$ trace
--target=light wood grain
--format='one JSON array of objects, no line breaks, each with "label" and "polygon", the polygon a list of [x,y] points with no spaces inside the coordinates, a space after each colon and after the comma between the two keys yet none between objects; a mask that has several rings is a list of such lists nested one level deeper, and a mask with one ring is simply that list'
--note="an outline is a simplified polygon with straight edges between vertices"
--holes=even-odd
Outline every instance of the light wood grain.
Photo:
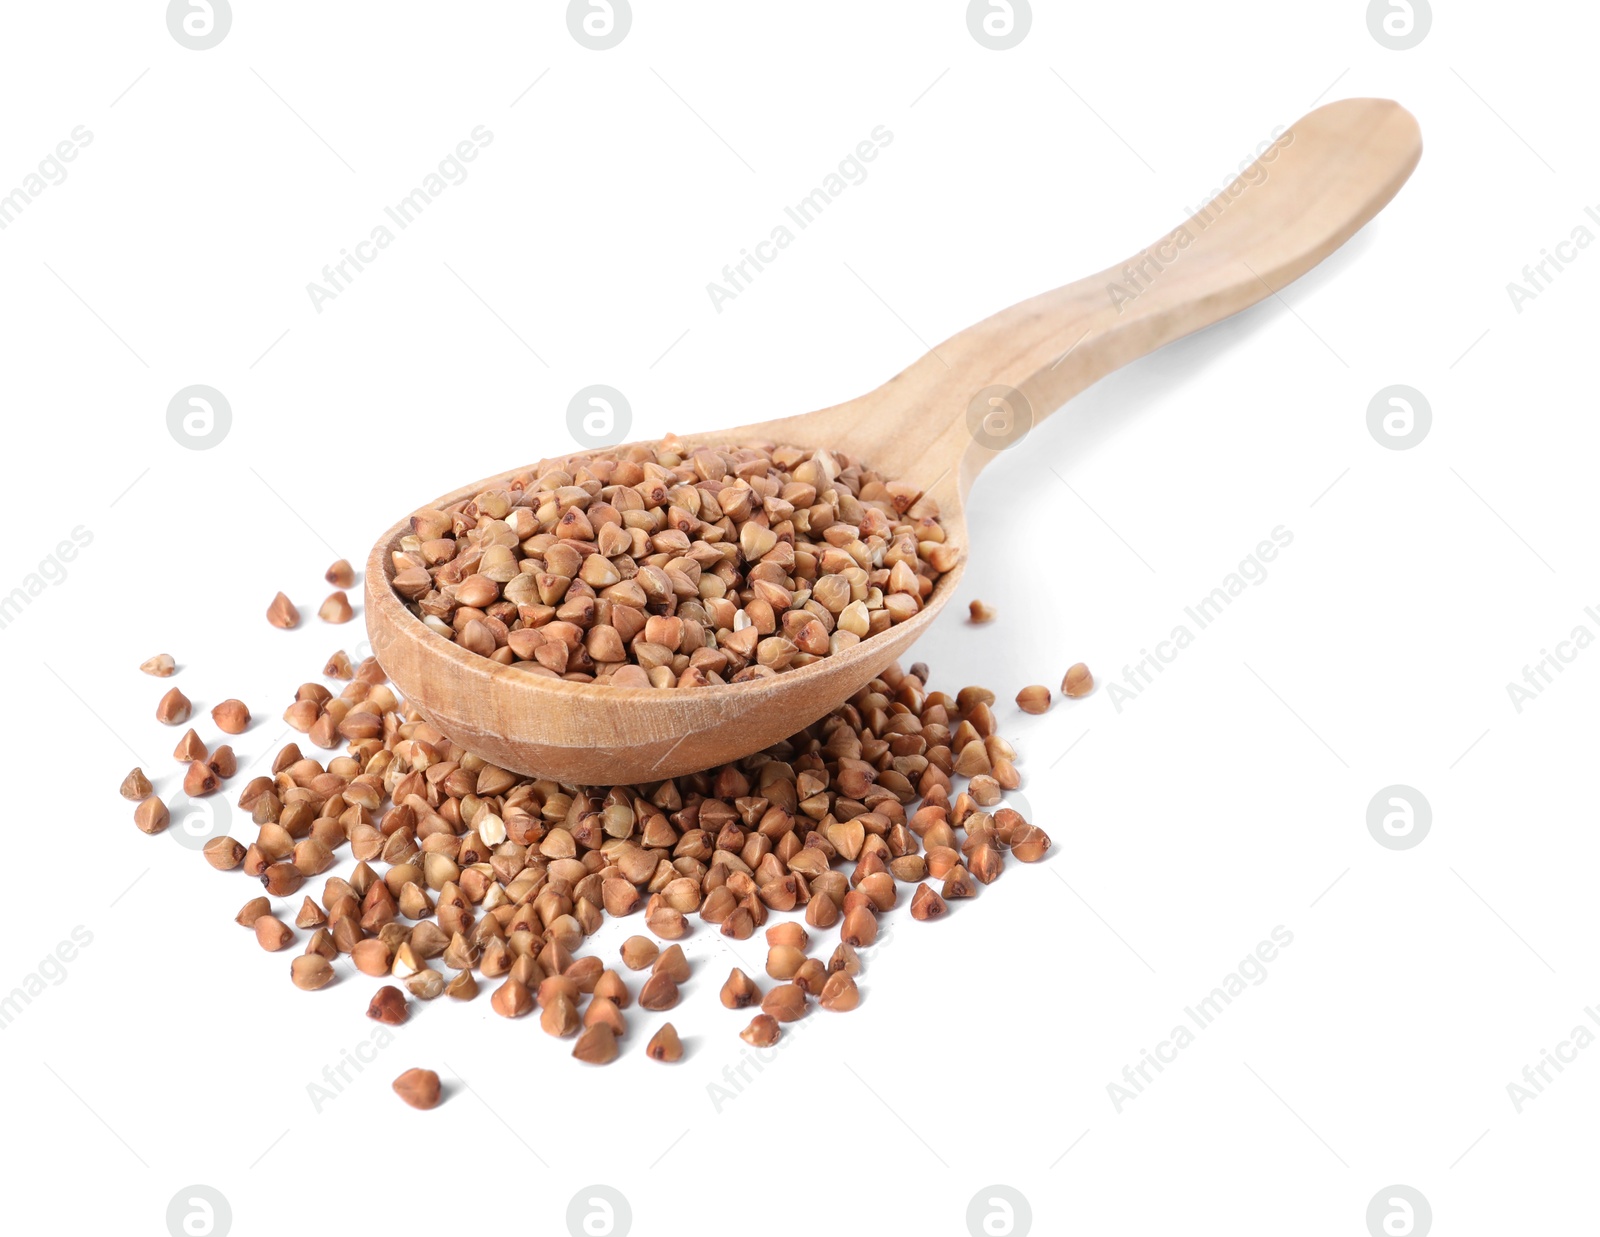
[{"label": "light wood grain", "polygon": [[[974,478],[997,453],[975,441],[967,426],[973,396],[991,386],[1014,388],[1034,423],[1116,368],[1273,295],[1338,248],[1390,201],[1421,158],[1421,138],[1415,119],[1394,101],[1365,99],[1329,104],[1300,119],[1240,180],[1179,227],[1189,243],[1168,242],[1158,253],[1176,256],[1158,271],[1145,254],[1014,306],[956,335],[872,392],[846,403],[808,414],[685,437],[691,444],[768,442],[841,449],[868,461],[884,475],[920,484],[938,502],[952,543],[967,546],[964,503]],[[842,653],[775,677],[705,689],[615,689],[537,676],[475,655],[428,630],[393,593],[391,552],[410,528],[402,519],[376,543],[366,568],[367,627],[378,659],[402,693],[454,741],[508,769],[584,785],[637,784],[715,766],[784,739],[842,703],[905,652],[936,618],[957,587],[961,567],[945,575],[919,615]],[[1110,285],[1133,289],[1124,268],[1143,259],[1149,279],[1136,298],[1115,303]],[[508,469],[427,504],[438,508],[472,496],[515,470]]]}]

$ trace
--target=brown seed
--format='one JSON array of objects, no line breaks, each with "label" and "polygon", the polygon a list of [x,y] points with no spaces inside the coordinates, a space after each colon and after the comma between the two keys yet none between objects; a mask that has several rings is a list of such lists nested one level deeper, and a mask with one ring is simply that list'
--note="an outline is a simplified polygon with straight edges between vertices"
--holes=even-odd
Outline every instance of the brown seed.
[{"label": "brown seed", "polygon": [[325,573],[326,582],[340,589],[348,589],[354,582],[355,574],[351,565],[347,560],[341,559],[330,566]]},{"label": "brown seed", "polygon": [[830,976],[823,987],[819,1001],[822,1008],[837,1012],[842,1012],[855,1009],[859,1003],[859,989],[851,976],[841,971]]},{"label": "brown seed", "polygon": [[894,878],[888,871],[874,871],[863,877],[859,882],[858,891],[867,898],[875,910],[881,913],[889,911],[895,906],[898,896]]},{"label": "brown seed", "polygon": [[333,714],[325,712],[315,719],[307,732],[310,742],[323,749],[332,749],[338,747],[341,741],[337,729],[337,722]]},{"label": "brown seed", "polygon": [[349,918],[360,919],[360,905],[355,887],[351,884],[338,877],[330,877],[323,885],[323,900],[326,904],[329,921],[335,924]]},{"label": "brown seed", "polygon": [[218,747],[205,762],[208,768],[220,779],[227,780],[238,772],[237,758],[231,746],[225,744]]},{"label": "brown seed", "polygon": [[535,995],[536,1003],[542,1008],[546,1008],[559,997],[564,996],[575,1005],[581,998],[581,992],[575,980],[567,976],[551,975],[540,980],[536,987]]},{"label": "brown seed", "polygon": [[681,1060],[683,1055],[683,1047],[679,1036],[671,1022],[665,1022],[646,1045],[646,1056],[653,1060],[672,1063]]},{"label": "brown seed", "polygon": [[390,973],[396,977],[404,979],[422,969],[424,960],[418,956],[417,952],[408,940],[403,940],[394,949]]},{"label": "brown seed", "polygon": [[199,760],[194,760],[188,767],[184,777],[183,786],[185,793],[192,798],[201,797],[215,792],[221,786],[221,780],[206,764]]},{"label": "brown seed", "polygon": [[309,898],[301,900],[301,908],[298,915],[294,915],[294,928],[319,928],[328,921],[328,915],[323,914],[322,908]]},{"label": "brown seed", "polygon": [[611,1027],[602,1021],[587,1028],[577,1039],[572,1054],[574,1058],[588,1064],[599,1065],[609,1064],[617,1058],[618,1050],[615,1035]]},{"label": "brown seed", "polygon": [[248,728],[251,718],[248,707],[238,699],[231,698],[223,701],[213,708],[211,715],[215,724],[225,733],[232,735],[241,734]]},{"label": "brown seed", "polygon": [[169,677],[176,672],[176,664],[174,658],[168,654],[158,654],[141,663],[140,670],[148,675],[159,677]]},{"label": "brown seed", "polygon": [[156,713],[157,720],[167,725],[179,725],[188,721],[192,711],[192,704],[186,696],[176,687],[167,692],[158,703]]},{"label": "brown seed", "polygon": [[448,949],[451,940],[433,921],[424,921],[417,924],[411,933],[408,943],[417,957],[424,959],[430,959],[438,957]]},{"label": "brown seed", "polygon": [[298,956],[291,962],[291,977],[294,985],[304,990],[314,990],[322,988],[334,980],[335,974],[327,958],[315,953]]},{"label": "brown seed", "polygon": [[946,876],[942,890],[943,899],[950,900],[974,897],[976,890],[975,884],[965,867],[958,865]]},{"label": "brown seed", "polygon": [[619,878],[611,878],[602,882],[602,899],[606,913],[613,917],[620,918],[634,912],[641,902],[641,896],[638,890],[630,881]]},{"label": "brown seed", "polygon": [[985,884],[990,884],[999,877],[1003,870],[1004,862],[999,850],[994,846],[984,842],[975,848],[970,857],[970,873],[977,880]]},{"label": "brown seed", "polygon": [[323,669],[324,676],[347,681],[354,678],[354,669],[347,654],[341,649],[330,656]]},{"label": "brown seed", "polygon": [[517,1018],[528,1014],[534,1007],[532,996],[526,985],[513,978],[509,978],[491,995],[491,1006],[495,1012],[506,1018]]},{"label": "brown seed", "polygon": [[541,1011],[540,1019],[541,1027],[549,1034],[556,1037],[567,1037],[577,1032],[580,1025],[579,1015],[572,999],[566,993],[558,993]]},{"label": "brown seed", "polygon": [[755,1047],[769,1047],[777,1042],[781,1034],[781,1029],[776,1019],[770,1015],[763,1013],[755,1016],[750,1023],[740,1034],[740,1038]]},{"label": "brown seed", "polygon": [[1077,663],[1070,667],[1064,677],[1061,690],[1065,696],[1075,699],[1083,697],[1092,692],[1094,685],[1093,676],[1085,663]]},{"label": "brown seed", "polygon": [[407,1021],[409,1014],[409,1004],[403,992],[393,985],[385,985],[377,990],[370,1002],[366,1013],[369,1018],[388,1025],[400,1025]]},{"label": "brown seed", "polygon": [[574,917],[585,936],[598,932],[604,921],[604,913],[596,904],[586,898],[580,898],[574,912]]},{"label": "brown seed", "polygon": [[646,911],[646,926],[661,939],[674,940],[683,938],[689,931],[689,925],[684,915],[676,909],[662,904]]},{"label": "brown seed", "polygon": [[806,960],[806,955],[798,948],[788,945],[778,945],[769,949],[766,964],[766,971],[769,976],[781,980],[788,980],[794,977]]},{"label": "brown seed", "polygon": [[808,946],[809,935],[801,925],[794,921],[785,921],[768,929],[765,936],[769,946],[789,946],[802,951]]},{"label": "brown seed", "polygon": [[634,971],[639,971],[652,964],[659,952],[659,947],[652,941],[645,937],[636,935],[628,938],[623,944],[620,952],[624,965]]},{"label": "brown seed", "polygon": [[641,1008],[653,1011],[661,1011],[674,1007],[679,999],[679,990],[677,984],[668,974],[654,974],[643,986],[638,999]]},{"label": "brown seed", "polygon": [[968,777],[978,774],[991,772],[992,763],[982,740],[974,738],[963,746],[954,764],[952,771],[958,775]]},{"label": "brown seed", "polygon": [[266,897],[253,897],[244,904],[236,915],[235,922],[241,926],[253,928],[258,920],[271,913],[271,903]]},{"label": "brown seed", "polygon": [[265,951],[274,952],[284,949],[293,939],[294,933],[285,923],[268,913],[257,919],[253,926],[258,942]]},{"label": "brown seed", "polygon": [[454,999],[465,1001],[475,999],[479,991],[477,983],[470,970],[463,970],[450,981],[445,990],[447,995]]},{"label": "brown seed", "polygon": [[320,606],[318,614],[323,621],[334,624],[340,624],[350,621],[353,615],[353,610],[346,594],[342,590],[333,592]]},{"label": "brown seed", "polygon": [[441,1097],[441,1085],[438,1075],[432,1070],[413,1068],[407,1070],[394,1080],[392,1086],[396,1094],[411,1107],[421,1110],[431,1110],[439,1104]]},{"label": "brown seed", "polygon": [[738,906],[726,916],[720,927],[721,934],[732,939],[741,940],[749,939],[753,934],[756,926],[752,912],[747,906]]},{"label": "brown seed", "polygon": [[456,971],[470,971],[477,966],[479,959],[479,949],[467,939],[459,930],[451,936],[443,952],[443,962]]},{"label": "brown seed", "polygon": [[633,1000],[625,982],[615,971],[605,970],[596,982],[593,991],[594,997],[609,999],[620,1008],[627,1008]]},{"label": "brown seed", "polygon": [[170,815],[168,809],[160,798],[152,796],[146,799],[137,806],[134,813],[134,822],[139,829],[147,834],[154,835],[166,829],[170,821]]},{"label": "brown seed", "polygon": [[138,766],[130,771],[121,784],[120,793],[124,798],[137,803],[150,796],[153,788],[148,778]]},{"label": "brown seed", "polygon": [[813,927],[824,930],[836,924],[840,916],[839,906],[826,894],[819,892],[814,894],[806,906],[805,921]]},{"label": "brown seed", "polygon": [[298,890],[304,882],[304,876],[293,863],[279,862],[269,866],[261,875],[261,882],[271,896],[287,896]]},{"label": "brown seed", "polygon": [[202,850],[208,863],[217,870],[229,870],[239,867],[245,856],[245,847],[236,840],[227,836],[221,836],[209,840]]},{"label": "brown seed", "polygon": [[843,972],[853,977],[862,971],[859,956],[854,948],[847,944],[841,942],[830,957],[828,964],[829,974]]},{"label": "brown seed", "polygon": [[873,912],[865,906],[857,906],[846,914],[841,929],[841,940],[858,949],[873,945],[877,936],[877,919]]},{"label": "brown seed", "polygon": [[816,997],[821,991],[829,975],[826,965],[819,959],[808,958],[801,966],[793,978],[793,982],[809,996]]},{"label": "brown seed", "polygon": [[1020,862],[1031,863],[1040,861],[1051,845],[1050,837],[1042,830],[1032,825],[1023,825],[1013,832],[1011,844],[1011,852]]},{"label": "brown seed", "polygon": [[565,977],[572,979],[582,993],[588,994],[592,993],[604,969],[603,965],[597,957],[576,958],[563,973]]},{"label": "brown seed", "polygon": [[508,976],[513,960],[506,942],[499,937],[492,937],[486,940],[479,962],[479,970],[487,980]]},{"label": "brown seed", "polygon": [[981,807],[992,807],[998,805],[1001,800],[1000,788],[996,779],[989,775],[978,775],[969,780],[967,794],[974,803]]},{"label": "brown seed", "polygon": [[993,814],[996,830],[1001,840],[1006,846],[1010,845],[1018,829],[1025,827],[1029,824],[1021,815],[1011,808],[999,807]]},{"label": "brown seed", "polygon": [[[364,933],[356,917],[348,917],[329,927],[336,946],[340,952],[352,954],[363,943]],[[363,968],[357,969],[363,969],[364,973],[387,974],[387,969],[369,973]],[[387,942],[382,942],[388,950]]]},{"label": "brown seed", "polygon": [[761,993],[759,987],[738,967],[732,969],[720,992],[721,1003],[727,1008],[736,1009],[748,1007],[760,999]]},{"label": "brown seed", "polygon": [[988,689],[977,685],[970,685],[957,692],[956,703],[958,712],[963,715],[971,714],[978,704],[992,705],[996,699],[994,693]]},{"label": "brown seed", "polygon": [[920,854],[902,855],[890,862],[890,871],[897,881],[907,884],[914,884],[921,881],[927,874],[927,864],[925,856]]},{"label": "brown seed", "polygon": [[292,853],[293,866],[302,874],[308,876],[321,874],[334,866],[337,860],[328,847],[316,835],[302,839],[295,844]]},{"label": "brown seed", "polygon": [[921,921],[927,921],[939,918],[947,913],[948,907],[945,901],[930,885],[919,885],[913,896],[911,904],[911,914],[914,919]]},{"label": "brown seed", "polygon": [[618,1037],[626,1033],[626,1022],[616,1003],[605,997],[597,997],[590,1001],[583,1014],[582,1025],[586,1028],[602,1022],[609,1026]]},{"label": "brown seed", "polygon": [[184,735],[175,746],[173,754],[175,760],[185,763],[189,763],[199,760],[203,761],[207,755],[207,747],[192,727]]},{"label": "brown seed", "polygon": [[292,842],[288,840],[288,834],[280,825],[264,824],[255,842],[248,846],[243,866],[246,875],[260,879],[270,865],[292,850]]},{"label": "brown seed", "polygon": [[681,947],[675,944],[660,953],[653,965],[652,975],[666,975],[676,983],[680,984],[687,981],[690,975],[690,968]]},{"label": "brown seed", "polygon": [[969,621],[975,624],[982,624],[992,621],[996,616],[996,612],[990,607],[980,600],[975,599],[969,603]]},{"label": "brown seed", "polygon": [[445,987],[445,981],[440,973],[430,968],[424,968],[405,978],[406,989],[414,996],[422,1000],[433,1000],[443,994]]},{"label": "brown seed", "polygon": [[1036,715],[1045,713],[1049,709],[1051,702],[1051,694],[1047,688],[1039,685],[1030,685],[1017,692],[1016,701],[1017,707],[1023,712]]},{"label": "brown seed", "polygon": [[[358,941],[349,952],[352,962],[361,973],[376,977],[389,975],[392,961],[392,955],[389,947],[382,939],[372,938]],[[346,919],[336,926],[336,930],[352,920]]]},{"label": "brown seed", "polygon": [[312,934],[304,952],[308,954],[317,954],[332,962],[338,955],[338,949],[329,932],[324,928],[317,928]]},{"label": "brown seed", "polygon": [[806,1013],[806,993],[794,983],[780,985],[772,989],[763,1000],[761,1007],[764,1013],[781,1022],[795,1021]]},{"label": "brown seed", "polygon": [[256,820],[256,824],[262,824],[277,817],[282,812],[282,803],[275,793],[276,787],[272,778],[263,775],[252,778],[241,792],[237,801],[238,806],[251,813],[253,818],[260,812],[261,818]]},{"label": "brown seed", "polygon": [[269,623],[281,629],[292,629],[298,625],[300,616],[297,609],[284,593],[278,592],[274,598],[267,613]]}]

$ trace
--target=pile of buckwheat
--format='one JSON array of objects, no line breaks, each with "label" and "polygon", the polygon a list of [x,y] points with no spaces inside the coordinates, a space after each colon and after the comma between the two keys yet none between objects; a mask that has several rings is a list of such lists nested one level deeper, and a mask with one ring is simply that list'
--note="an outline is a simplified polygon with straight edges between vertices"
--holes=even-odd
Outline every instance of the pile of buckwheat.
[{"label": "pile of buckwheat", "polygon": [[476,653],[536,674],[629,687],[699,687],[742,682],[795,669],[858,643],[918,614],[941,575],[957,563],[959,551],[946,542],[936,503],[915,487],[887,480],[842,453],[773,446],[692,449],[670,437],[659,442],[549,460],[449,508],[417,510],[393,557],[393,588],[431,630]]},{"label": "pile of buckwheat", "polygon": [[[719,989],[727,1009],[760,1008],[741,1037],[763,1047],[813,1007],[846,1012],[859,1002],[860,950],[875,943],[881,919],[907,899],[912,920],[933,921],[1001,876],[1007,856],[1028,864],[1044,857],[1051,839],[1003,801],[1020,784],[1013,748],[997,734],[992,692],[969,686],[953,696],[929,689],[926,666],[891,667],[827,717],[764,751],[704,772],[637,786],[579,787],[515,774],[460,748],[399,699],[374,658],[355,664],[340,651],[323,668],[338,692],[318,681],[302,684],[282,716],[319,756],[289,742],[236,796],[255,827],[254,839],[214,836],[203,849],[213,869],[242,872],[260,885],[235,916],[269,952],[305,945],[289,966],[293,984],[312,991],[337,981],[336,960],[381,980],[367,1015],[390,1026],[407,1021],[414,1000],[473,1000],[488,985],[493,1011],[510,1019],[534,1013],[550,1036],[574,1039],[573,1057],[599,1065],[617,1058],[632,1003],[649,1012],[673,1009],[691,966],[679,943],[698,927],[744,941],[765,927],[767,987],[736,967]],[[190,797],[220,793],[239,768],[229,745],[211,746],[190,728],[175,749]],[[122,782],[139,828],[153,835],[168,827],[170,813],[142,769]],[[608,918],[634,917],[644,930],[626,939],[613,963],[581,950]],[[439,1102],[439,1079],[429,1070],[409,1070],[394,1085],[404,1101],[425,1109]],[[252,721],[245,702],[230,698],[211,711],[216,729],[235,736]],[[678,1061],[684,1048],[672,1023],[664,1023],[643,1049],[651,1060]],[[878,483],[848,464],[829,478],[836,494],[873,494]],[[175,727],[189,721],[193,706],[176,686],[157,704],[157,719]],[[703,586],[688,600],[664,566],[678,613],[720,614]],[[792,508],[808,464],[821,476],[836,465],[784,457],[795,469],[778,491]],[[840,574],[888,606],[865,567]],[[161,654],[141,668],[162,678],[176,673],[175,659]],[[767,601],[747,576],[746,611]],[[464,537],[479,566],[490,547]],[[543,502],[517,509],[542,522]],[[548,573],[518,573],[537,589]],[[716,623],[702,633],[718,639],[731,628]],[[642,556],[631,579],[657,565]],[[541,544],[546,567],[558,543]],[[838,930],[833,950],[820,938]]]}]

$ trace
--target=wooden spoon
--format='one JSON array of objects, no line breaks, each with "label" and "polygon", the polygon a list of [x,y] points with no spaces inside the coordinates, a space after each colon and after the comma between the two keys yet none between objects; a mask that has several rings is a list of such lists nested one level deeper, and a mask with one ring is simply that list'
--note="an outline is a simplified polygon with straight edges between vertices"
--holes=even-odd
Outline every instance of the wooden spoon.
[{"label": "wooden spoon", "polygon": [[[1033,424],[1112,370],[1269,297],[1329,255],[1390,201],[1421,158],[1421,137],[1415,118],[1392,100],[1362,99],[1331,103],[1302,118],[1232,185],[1173,233],[1128,262],[1020,303],[956,335],[874,391],[832,409],[687,437],[690,445],[758,443],[838,448],[867,461],[885,476],[918,484],[938,503],[950,542],[965,547],[964,500],[980,470]],[[428,630],[391,590],[392,554],[410,524],[401,520],[378,541],[367,564],[367,626],[380,663],[409,702],[456,743],[504,768],[582,785],[641,784],[730,762],[790,736],[847,700],[899,656],[926,630],[957,589],[961,567],[943,575],[920,614],[839,654],[770,678],[701,689],[608,688],[534,675],[480,657]],[[429,505],[443,508],[498,484],[506,473],[458,489]]]}]

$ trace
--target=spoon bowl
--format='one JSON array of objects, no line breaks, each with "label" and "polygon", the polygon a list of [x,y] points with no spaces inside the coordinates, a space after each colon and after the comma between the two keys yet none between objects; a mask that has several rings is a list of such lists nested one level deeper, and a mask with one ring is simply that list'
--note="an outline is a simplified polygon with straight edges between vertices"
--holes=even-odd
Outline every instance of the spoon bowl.
[{"label": "spoon bowl", "polygon": [[[614,688],[537,675],[484,658],[428,629],[393,591],[391,554],[410,530],[409,517],[393,526],[374,547],[367,564],[366,609],[370,641],[378,660],[400,691],[431,723],[462,746],[501,767],[577,785],[631,785],[656,781],[722,764],[786,739],[858,692],[911,646],[954,593],[964,562],[942,576],[919,613],[845,652],[775,676],[744,683],[693,689]],[[428,506],[442,510],[504,482],[504,472],[452,492]],[[682,437],[690,446],[767,441],[752,430]],[[964,546],[965,526],[944,516],[948,539]],[[820,448],[830,445],[825,435],[814,440],[791,436],[783,444]]]},{"label": "spoon bowl", "polygon": [[[408,516],[382,535],[368,558],[365,589],[368,632],[379,663],[411,704],[454,742],[506,769],[578,785],[636,785],[725,764],[791,736],[851,697],[906,651],[943,610],[958,586],[968,547],[964,502],[974,480],[989,461],[1022,441],[1037,422],[1110,371],[1275,294],[1344,243],[1392,199],[1421,158],[1421,136],[1414,117],[1391,100],[1357,99],[1329,104],[1301,118],[1197,214],[1128,261],[1001,311],[947,340],[877,389],[830,409],[682,438],[688,446],[767,444],[842,450],[888,477],[913,484],[937,505],[948,543],[962,551],[962,560],[939,579],[919,614],[846,650],[771,677],[705,688],[616,688],[535,675],[473,653],[428,629],[392,590],[393,553],[410,530]],[[503,482],[510,469],[443,496],[429,506],[445,509]]]}]

